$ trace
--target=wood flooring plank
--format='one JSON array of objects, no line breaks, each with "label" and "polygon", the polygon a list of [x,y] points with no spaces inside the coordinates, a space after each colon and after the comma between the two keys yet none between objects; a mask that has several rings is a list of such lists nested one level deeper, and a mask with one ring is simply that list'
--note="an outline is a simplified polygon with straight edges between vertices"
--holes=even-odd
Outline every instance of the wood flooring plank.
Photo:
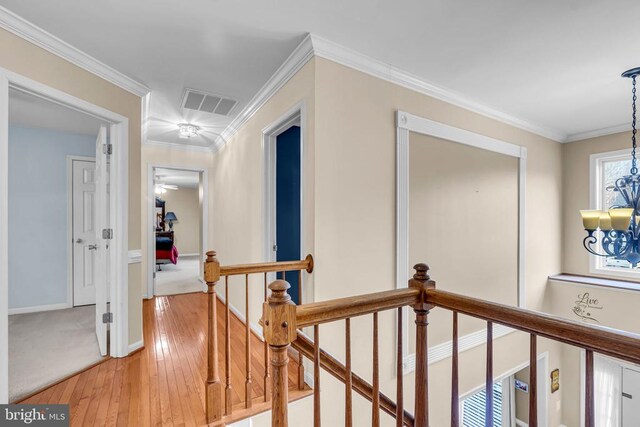
[{"label": "wood flooring plank", "polygon": [[[143,302],[144,349],[126,358],[112,359],[78,374],[27,399],[23,403],[64,403],[70,405],[71,424],[75,426],[155,426],[204,425],[206,417],[205,410],[206,353],[207,337],[207,301],[204,292],[180,295],[157,297]],[[233,391],[234,419],[241,419],[243,415],[245,374],[245,325],[234,313],[230,318],[231,334],[231,376]],[[250,360],[254,378],[261,378],[264,374],[264,347],[259,337],[252,331],[250,335],[252,352]],[[220,315],[215,324],[218,328],[220,372],[225,372],[224,359],[225,346],[224,315]],[[255,380],[252,387],[255,408],[251,413],[262,410],[269,405],[256,406],[264,396],[264,383]],[[297,389],[297,362],[292,358],[289,367],[289,383],[291,391]],[[223,304],[219,301],[218,313],[224,313]]]}]

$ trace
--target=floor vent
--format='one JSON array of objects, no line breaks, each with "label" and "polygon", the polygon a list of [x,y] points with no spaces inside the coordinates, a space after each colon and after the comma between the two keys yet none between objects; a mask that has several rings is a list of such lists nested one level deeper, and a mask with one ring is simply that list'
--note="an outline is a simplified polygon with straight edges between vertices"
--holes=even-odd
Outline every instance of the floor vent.
[{"label": "floor vent", "polygon": [[186,88],[184,94],[182,104],[183,108],[193,110],[225,116],[229,116],[233,109],[236,105],[237,101],[217,95],[207,93]]}]

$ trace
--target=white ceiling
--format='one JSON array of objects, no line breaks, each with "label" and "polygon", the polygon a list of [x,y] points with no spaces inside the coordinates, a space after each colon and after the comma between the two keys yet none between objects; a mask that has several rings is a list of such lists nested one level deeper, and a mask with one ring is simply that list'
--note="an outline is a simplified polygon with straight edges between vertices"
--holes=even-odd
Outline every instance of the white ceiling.
[{"label": "white ceiling", "polygon": [[80,134],[97,135],[100,126],[102,122],[95,118],[86,114],[18,90],[12,88],[9,91],[9,124],[18,126],[49,129],[57,131]]},{"label": "white ceiling", "polygon": [[175,169],[155,168],[155,183],[158,183],[176,185],[180,188],[199,188],[199,172]]},{"label": "white ceiling", "polygon": [[[0,4],[58,37],[151,88],[149,140],[209,146],[232,119],[193,112],[187,115],[180,107],[183,90],[188,87],[226,96],[240,101],[232,113],[237,114],[309,32],[389,64],[482,105],[559,134],[571,135],[630,123],[630,82],[619,77],[622,71],[640,65],[640,28],[635,20],[640,11],[640,2],[631,0],[567,0],[563,1],[487,0],[414,0],[402,2],[359,0],[281,0],[277,3],[254,0],[194,0],[187,2],[140,0],[102,2],[100,7],[83,0],[65,0],[65,6],[46,0],[0,0]],[[178,123],[191,122],[201,127],[202,135],[188,140],[178,140]]]}]

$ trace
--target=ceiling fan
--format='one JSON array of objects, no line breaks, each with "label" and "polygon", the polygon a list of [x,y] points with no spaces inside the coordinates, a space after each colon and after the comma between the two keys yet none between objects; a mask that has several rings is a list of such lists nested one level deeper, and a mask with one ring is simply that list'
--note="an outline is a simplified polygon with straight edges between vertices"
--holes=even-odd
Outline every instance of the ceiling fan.
[{"label": "ceiling fan", "polygon": [[180,188],[176,185],[172,184],[165,184],[160,182],[156,182],[154,190],[156,195],[164,194],[169,190],[177,190]]}]

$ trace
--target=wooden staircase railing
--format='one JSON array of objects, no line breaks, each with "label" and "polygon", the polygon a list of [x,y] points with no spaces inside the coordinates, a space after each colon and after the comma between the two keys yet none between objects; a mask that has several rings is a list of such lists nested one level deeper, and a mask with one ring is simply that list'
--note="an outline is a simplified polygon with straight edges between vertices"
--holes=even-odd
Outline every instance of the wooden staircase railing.
[{"label": "wooden staircase railing", "polygon": [[[205,399],[207,422],[212,423],[222,420],[224,416],[229,416],[233,414],[231,371],[231,344],[229,277],[234,276],[244,276],[245,298],[245,344],[244,353],[246,370],[245,379],[244,405],[246,409],[251,408],[254,400],[252,391],[253,379],[251,364],[251,347],[249,274],[263,274],[264,302],[267,302],[267,281],[268,273],[280,273],[284,277],[285,272],[298,271],[300,288],[300,298],[302,298],[302,270],[312,274],[313,268],[313,257],[309,254],[304,260],[221,266],[216,257],[216,252],[210,250],[207,254],[204,269],[204,275],[207,285],[208,311],[207,378],[205,387],[206,395]],[[225,313],[224,317],[225,331],[224,343],[225,373],[224,387],[220,378],[218,355],[219,353],[217,325],[218,321],[217,304],[217,287],[221,277],[224,277],[225,295]],[[265,393],[263,401],[267,403],[270,398],[271,386],[267,341],[264,340],[264,358],[265,372],[262,380]],[[304,389],[304,369],[300,360],[298,375],[302,378],[298,385],[299,389]]]},{"label": "wooden staircase railing", "polygon": [[[436,306],[453,312],[451,411],[451,427],[460,427],[458,389],[458,315],[463,314],[487,321],[486,396],[485,426],[493,426],[493,324],[498,323],[530,334],[530,354],[529,427],[537,427],[537,336],[543,337],[586,349],[585,427],[594,427],[593,354],[597,352],[633,363],[640,363],[640,335],[623,332],[607,328],[587,325],[532,311],[489,302],[435,289],[435,282],[428,277],[428,268],[424,263],[414,266],[416,271],[407,288],[296,306],[287,293],[290,284],[280,279],[270,284],[271,294],[263,307],[262,321],[265,339],[271,351],[272,385],[272,427],[288,426],[287,350],[291,345],[314,362],[314,427],[321,426],[320,407],[320,368],[324,369],[345,384],[345,425],[352,426],[352,388],[372,402],[372,426],[380,426],[380,409],[396,418],[396,426],[410,425],[429,427],[429,406],[427,328],[429,311]],[[378,373],[378,312],[396,309],[400,315],[403,306],[411,306],[415,314],[416,335],[415,405],[412,419],[403,409],[402,336],[402,316],[398,315],[397,384],[396,404],[380,393]],[[350,318],[372,314],[373,330],[373,382],[371,386],[351,372]],[[345,320],[346,359],[345,366],[320,348],[320,324]],[[313,341],[298,332],[298,328],[312,326],[314,330]]]}]

